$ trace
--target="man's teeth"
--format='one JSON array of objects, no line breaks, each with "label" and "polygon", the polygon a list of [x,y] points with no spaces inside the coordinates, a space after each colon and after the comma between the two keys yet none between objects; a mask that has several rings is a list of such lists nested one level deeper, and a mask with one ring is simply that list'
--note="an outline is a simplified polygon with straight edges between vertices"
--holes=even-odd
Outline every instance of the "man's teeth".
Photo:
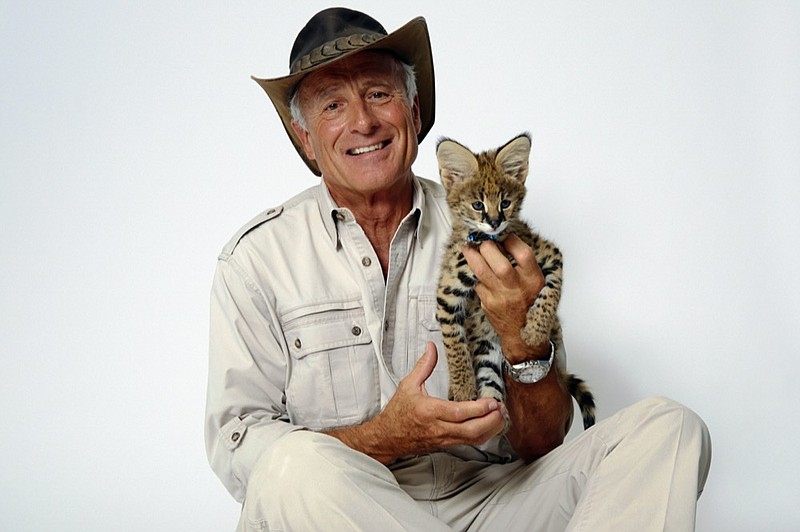
[{"label": "man's teeth", "polygon": [[373,145],[357,148],[351,149],[350,152],[353,155],[358,155],[382,149],[386,144],[382,142]]}]

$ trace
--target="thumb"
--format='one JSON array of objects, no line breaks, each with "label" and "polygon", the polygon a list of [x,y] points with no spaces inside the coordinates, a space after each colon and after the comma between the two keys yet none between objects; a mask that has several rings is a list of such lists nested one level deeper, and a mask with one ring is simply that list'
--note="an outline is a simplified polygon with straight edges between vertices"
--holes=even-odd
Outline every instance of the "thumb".
[{"label": "thumb", "polygon": [[438,357],[437,350],[435,344],[429,341],[426,345],[426,350],[417,362],[413,370],[409,373],[408,377],[412,384],[417,387],[424,387],[424,383],[431,375],[436,365]]}]

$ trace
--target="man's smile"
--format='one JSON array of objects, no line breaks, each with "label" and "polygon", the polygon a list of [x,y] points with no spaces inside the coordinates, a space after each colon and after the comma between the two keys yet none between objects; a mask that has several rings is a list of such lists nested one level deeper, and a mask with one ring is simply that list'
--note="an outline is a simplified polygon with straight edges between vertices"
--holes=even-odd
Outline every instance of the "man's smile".
[{"label": "man's smile", "polygon": [[380,150],[387,146],[390,143],[387,141],[384,141],[368,146],[354,148],[346,151],[350,155],[360,155],[362,154]]}]

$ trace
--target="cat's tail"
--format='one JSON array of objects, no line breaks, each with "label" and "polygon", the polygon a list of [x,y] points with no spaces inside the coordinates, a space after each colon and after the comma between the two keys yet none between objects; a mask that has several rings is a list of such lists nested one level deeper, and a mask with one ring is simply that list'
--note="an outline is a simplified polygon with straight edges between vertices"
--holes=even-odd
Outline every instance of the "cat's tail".
[{"label": "cat's tail", "polygon": [[595,424],[595,413],[596,409],[593,395],[588,385],[581,379],[573,374],[569,374],[567,380],[567,389],[572,397],[576,400],[582,414],[584,429],[588,429]]}]

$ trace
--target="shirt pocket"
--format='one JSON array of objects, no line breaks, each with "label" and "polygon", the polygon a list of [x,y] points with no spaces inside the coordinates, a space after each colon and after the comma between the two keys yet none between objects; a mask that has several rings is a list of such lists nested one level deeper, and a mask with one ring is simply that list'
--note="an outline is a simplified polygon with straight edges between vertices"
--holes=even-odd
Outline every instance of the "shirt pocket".
[{"label": "shirt pocket", "polygon": [[428,341],[434,342],[436,346],[438,355],[438,361],[433,373],[426,382],[426,389],[431,396],[447,399],[448,379],[447,362],[443,345],[440,325],[436,317],[436,298],[432,296],[419,296],[409,299],[411,322],[409,326],[408,351],[408,364],[407,371],[411,370],[424,352]]},{"label": "shirt pocket", "polygon": [[364,309],[360,307],[350,308],[345,304],[305,309],[299,313],[295,311],[291,320],[283,325],[290,356],[290,360],[286,391],[287,407],[291,422],[316,430],[359,423],[378,412],[380,405],[378,367],[372,340],[368,331]]}]

